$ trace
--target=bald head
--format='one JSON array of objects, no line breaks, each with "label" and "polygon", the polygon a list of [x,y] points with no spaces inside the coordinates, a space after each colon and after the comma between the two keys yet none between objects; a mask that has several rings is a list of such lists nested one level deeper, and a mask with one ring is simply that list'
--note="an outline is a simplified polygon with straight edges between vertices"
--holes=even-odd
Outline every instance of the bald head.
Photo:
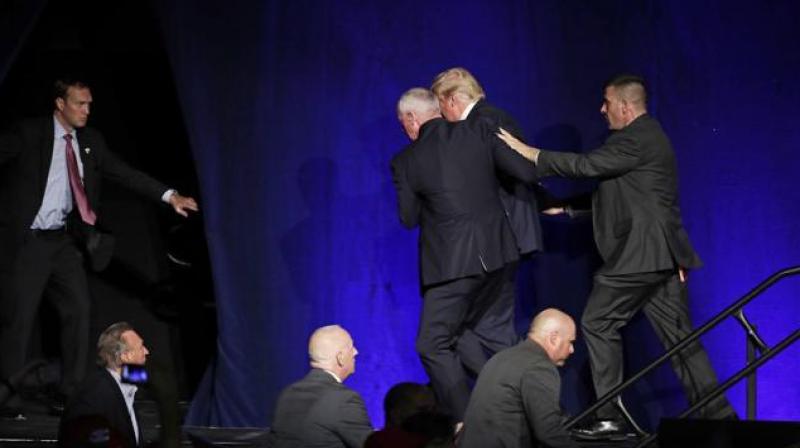
[{"label": "bald head", "polygon": [[547,353],[554,364],[562,366],[566,360],[573,352],[573,343],[575,339],[576,330],[574,321],[569,315],[555,308],[548,308],[536,315],[532,322],[528,333],[528,337],[539,344]]},{"label": "bald head", "polygon": [[313,332],[309,340],[309,354],[311,367],[330,371],[334,373],[342,380],[344,379],[355,371],[355,355],[358,353],[354,346],[351,336],[345,329],[337,325],[332,325],[319,328]]}]

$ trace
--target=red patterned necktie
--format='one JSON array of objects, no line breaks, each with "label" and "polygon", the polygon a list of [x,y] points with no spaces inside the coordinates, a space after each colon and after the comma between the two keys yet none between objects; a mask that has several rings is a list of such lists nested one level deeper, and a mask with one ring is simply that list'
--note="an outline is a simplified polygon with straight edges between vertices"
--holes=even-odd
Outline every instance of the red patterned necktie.
[{"label": "red patterned necktie", "polygon": [[76,158],[71,141],[72,141],[72,134],[67,134],[63,136],[66,141],[66,155],[67,165],[72,194],[79,211],[82,220],[89,225],[94,225],[96,221],[96,215],[89,205],[80,176]]}]

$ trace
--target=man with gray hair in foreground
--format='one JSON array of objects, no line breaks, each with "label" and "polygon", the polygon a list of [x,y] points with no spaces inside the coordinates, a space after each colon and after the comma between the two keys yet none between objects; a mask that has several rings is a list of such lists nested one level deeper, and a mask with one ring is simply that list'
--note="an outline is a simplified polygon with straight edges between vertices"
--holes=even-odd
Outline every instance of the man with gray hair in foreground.
[{"label": "man with gray hair in foreground", "polygon": [[144,366],[149,352],[142,339],[132,326],[126,322],[118,322],[111,325],[102,332],[97,343],[97,351],[99,368],[87,377],[73,396],[67,403],[61,422],[60,435],[60,446],[69,447],[78,446],[77,440],[73,440],[72,426],[81,418],[91,416],[102,418],[107,423],[110,435],[119,435],[119,446],[130,448],[143,446],[143,439],[138,417],[133,405],[138,386],[125,382],[122,372],[124,365]]},{"label": "man with gray hair in foreground", "polygon": [[311,336],[309,342],[309,352],[311,371],[301,380],[292,384],[282,391],[278,400],[270,436],[273,448],[304,447],[362,447],[373,429],[367,415],[363,400],[359,394],[341,383],[355,371],[355,358],[358,353],[348,332],[337,324],[318,328]]},{"label": "man with gray hair in foreground", "polygon": [[518,344],[497,354],[485,365],[478,378],[467,409],[461,441],[459,446],[463,448],[478,447],[578,447],[563,426],[567,419],[560,408],[560,376],[556,367],[563,366],[567,358],[572,354],[576,333],[575,323],[570,316],[556,309],[550,308],[543,311],[534,318],[526,339]]}]

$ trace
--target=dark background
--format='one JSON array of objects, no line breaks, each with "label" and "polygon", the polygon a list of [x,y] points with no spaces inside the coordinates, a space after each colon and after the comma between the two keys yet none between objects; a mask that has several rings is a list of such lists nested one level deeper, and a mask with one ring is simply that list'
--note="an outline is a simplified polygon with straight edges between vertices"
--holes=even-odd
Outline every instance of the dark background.
[{"label": "dark background", "polygon": [[[800,4],[787,0],[746,1],[562,0],[360,2],[356,1],[244,1],[76,2],[2,1],[0,115],[2,123],[47,109],[48,80],[63,68],[83,70],[92,82],[95,101],[91,124],[104,132],[112,148],[136,166],[201,201],[202,214],[184,223],[166,210],[123,191],[107,189],[102,211],[118,236],[119,248],[112,270],[93,280],[96,326],[123,316],[141,327],[154,356],[171,366],[180,395],[194,396],[189,421],[224,426],[267,426],[278,391],[306,371],[306,340],[313,327],[338,322],[351,331],[359,350],[358,371],[348,383],[364,395],[374,426],[382,426],[382,395],[396,381],[426,381],[413,347],[420,302],[417,289],[416,234],[399,227],[388,169],[389,158],[407,143],[395,118],[395,101],[411,86],[428,86],[438,72],[456,65],[468,67],[484,86],[490,101],[514,114],[531,142],[548,149],[587,151],[604,141],[607,129],[599,111],[604,80],[620,71],[640,73],[649,81],[650,110],[670,135],[678,157],[684,223],[706,266],[691,275],[692,317],[699,325],[774,271],[799,262],[800,192],[794,179],[800,169],[800,46]],[[524,265],[520,274],[519,329],[544,306],[557,306],[579,318],[597,263],[589,222],[544,217],[547,252]],[[759,418],[799,419],[798,348],[792,347],[759,372]],[[775,343],[798,326],[800,283],[790,278],[747,308],[768,343]],[[662,415],[675,415],[686,405],[676,379],[666,366],[639,383],[625,399],[651,427]],[[726,322],[703,339],[720,377],[725,378],[744,365],[744,336],[734,322]],[[592,398],[585,349],[579,340],[576,353],[563,370],[564,405],[577,413]],[[629,373],[662,351],[646,321],[636,318],[625,331]],[[548,179],[544,184],[560,195],[591,189],[591,183]],[[194,261],[192,269],[180,269],[164,255],[172,247]],[[727,394],[743,416],[744,389],[740,385]],[[220,338],[214,338],[214,311]]]}]

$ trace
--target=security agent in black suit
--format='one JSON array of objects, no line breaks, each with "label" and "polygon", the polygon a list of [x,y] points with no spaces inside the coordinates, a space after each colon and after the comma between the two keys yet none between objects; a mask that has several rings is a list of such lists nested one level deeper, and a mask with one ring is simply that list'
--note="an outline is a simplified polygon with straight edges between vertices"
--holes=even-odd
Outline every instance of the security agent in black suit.
[{"label": "security agent in black suit", "polygon": [[72,427],[82,421],[81,417],[94,416],[103,417],[113,431],[121,437],[122,446],[128,448],[143,447],[142,430],[137,413],[133,405],[137,386],[124,383],[121,378],[123,364],[144,365],[149,352],[138,333],[127,322],[118,322],[108,327],[99,337],[97,347],[100,367],[87,376],[77,391],[68,401],[63,414],[59,431],[59,445],[65,447],[79,446],[88,441],[73,440],[74,434],[79,434]]},{"label": "security agent in black suit", "polygon": [[420,225],[419,244],[420,274],[424,301],[416,347],[440,403],[457,421],[461,421],[469,396],[469,371],[475,376],[491,355],[513,343],[495,322],[500,322],[507,311],[494,306],[503,285],[508,282],[508,264],[518,260],[518,249],[498,194],[497,169],[526,182],[535,181],[534,166],[506,147],[492,135],[493,129],[485,122],[478,120],[450,123],[440,118],[438,102],[430,91],[416,87],[405,93],[398,103],[398,117],[412,143],[391,160],[401,222],[409,228]]},{"label": "security agent in black suit", "polygon": [[[60,319],[63,372],[62,392],[69,395],[84,376],[88,350],[90,300],[81,250],[85,250],[94,268],[101,270],[111,257],[110,236],[96,231],[97,212],[100,200],[101,176],[156,200],[167,202],[180,214],[186,216],[188,210],[198,210],[194,199],[181,195],[124,163],[108,150],[103,135],[86,125],[92,100],[90,88],[82,82],[62,79],[54,84],[54,110],[52,115],[21,122],[0,135],[0,274],[0,304],[2,320],[0,324],[0,380],[6,382],[22,369],[28,349],[33,325],[42,298],[46,297],[54,306]],[[76,182],[82,191],[87,206],[82,212],[77,204],[81,197],[70,181],[69,147],[77,166]]]},{"label": "security agent in black suit", "polygon": [[[554,175],[575,178],[599,178],[599,184],[591,199],[595,241],[605,264],[595,273],[593,289],[582,317],[582,327],[589,352],[596,394],[601,397],[623,381],[622,343],[619,331],[639,310],[643,310],[665,347],[671,347],[691,332],[686,284],[686,269],[701,267],[701,261],[695,252],[683,227],[678,201],[676,162],[670,142],[658,122],[646,113],[646,93],[643,80],[637,76],[623,75],[613,79],[606,85],[601,113],[605,116],[613,133],[600,148],[584,154],[543,151],[526,145],[503,130],[500,137],[527,158],[535,162],[539,176]],[[682,383],[690,403],[696,402],[717,385],[716,376],[705,351],[698,342],[689,346],[672,359],[673,367]],[[606,406],[597,413],[601,419],[581,432],[588,437],[601,437],[622,431],[612,406]],[[735,413],[724,396],[704,408],[704,416],[711,418],[733,417]]]},{"label": "security agent in black suit", "polygon": [[502,447],[535,447],[542,446],[556,448],[578,447],[564,428],[566,417],[560,406],[560,377],[557,367],[563,366],[566,360],[573,352],[573,343],[575,339],[575,324],[569,316],[557,309],[546,309],[538,314],[532,322],[526,339],[515,346],[502,351],[491,358],[481,371],[469,402],[459,446],[465,448]]},{"label": "security agent in black suit", "polygon": [[337,324],[316,329],[309,341],[309,353],[312,370],[301,380],[289,386],[282,391],[277,402],[270,434],[271,447],[276,448],[304,448],[317,447],[334,448],[338,447],[361,448],[373,430],[368,417],[363,400],[357,392],[342,384],[355,370],[355,358],[358,352],[349,334]]}]

